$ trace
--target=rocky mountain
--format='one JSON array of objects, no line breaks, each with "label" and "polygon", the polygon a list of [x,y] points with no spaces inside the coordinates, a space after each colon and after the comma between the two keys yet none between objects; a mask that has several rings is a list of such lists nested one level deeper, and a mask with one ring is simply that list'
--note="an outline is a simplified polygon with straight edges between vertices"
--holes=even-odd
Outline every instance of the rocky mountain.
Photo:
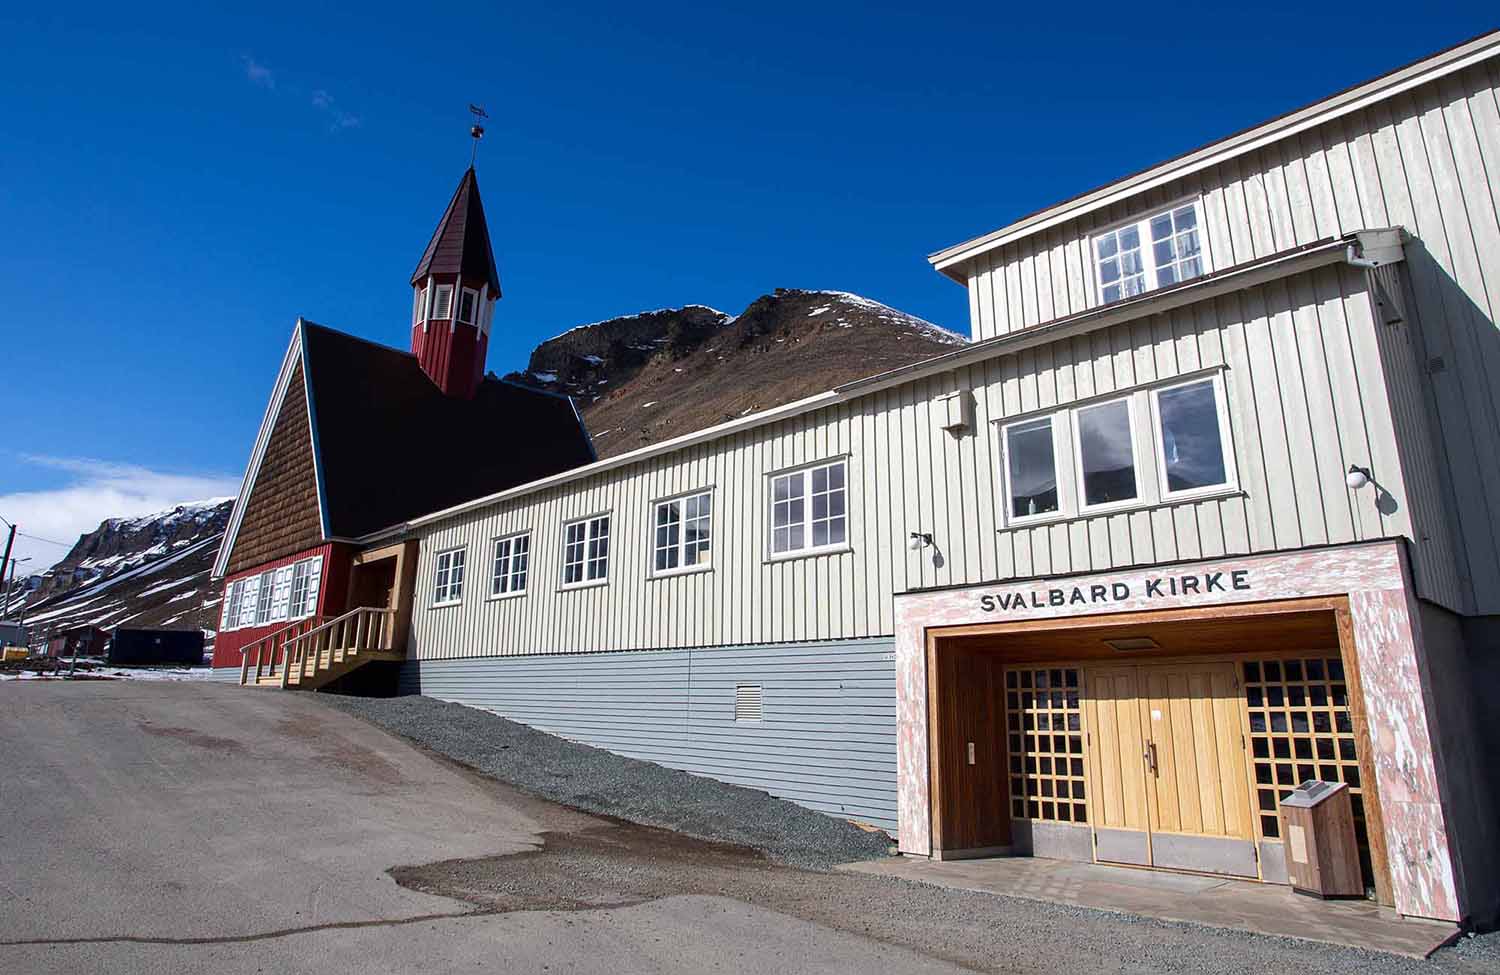
[{"label": "rocky mountain", "polygon": [[870,299],[844,292],[777,289],[733,316],[702,305],[646,312],[580,326],[541,344],[533,351],[526,371],[508,376],[515,381],[575,396],[601,457],[611,456],[831,389],[836,385],[940,354],[968,341],[963,336]]},{"label": "rocky mountain", "polygon": [[211,633],[218,627],[219,586],[208,578],[234,499],[216,499],[177,506],[170,510],[142,517],[105,519],[96,530],[83,534],[60,564],[29,581],[24,592],[11,599],[9,617],[24,616],[34,642],[55,631],[85,625],[113,628],[120,625],[169,628],[201,628]]}]

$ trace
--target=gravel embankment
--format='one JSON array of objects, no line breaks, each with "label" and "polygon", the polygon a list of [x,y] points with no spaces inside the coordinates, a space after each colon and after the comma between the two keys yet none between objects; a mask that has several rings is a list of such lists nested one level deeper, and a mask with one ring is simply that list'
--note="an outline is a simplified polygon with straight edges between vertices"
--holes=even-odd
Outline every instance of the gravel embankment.
[{"label": "gravel embankment", "polygon": [[416,695],[381,699],[319,695],[320,701],[356,715],[524,791],[592,813],[617,817],[631,822],[675,830],[702,839],[753,847],[782,863],[815,869],[891,855],[889,837],[756,791],[634,759],[550,735],[480,710]]}]

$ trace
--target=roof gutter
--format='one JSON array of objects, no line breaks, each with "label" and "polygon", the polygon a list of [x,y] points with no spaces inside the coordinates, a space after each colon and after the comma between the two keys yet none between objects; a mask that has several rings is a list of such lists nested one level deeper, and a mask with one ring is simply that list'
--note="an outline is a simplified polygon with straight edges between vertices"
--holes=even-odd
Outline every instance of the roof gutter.
[{"label": "roof gutter", "polygon": [[530,482],[427,514],[359,538],[362,545],[404,535],[419,527],[742,431],[787,419],[922,378],[949,372],[978,362],[1167,311],[1327,265],[1346,261],[1360,267],[1381,265],[1402,259],[1401,230],[1383,229],[1330,238],[1175,286],[1121,301],[956,349],[949,353],[837,387],[833,390]]}]

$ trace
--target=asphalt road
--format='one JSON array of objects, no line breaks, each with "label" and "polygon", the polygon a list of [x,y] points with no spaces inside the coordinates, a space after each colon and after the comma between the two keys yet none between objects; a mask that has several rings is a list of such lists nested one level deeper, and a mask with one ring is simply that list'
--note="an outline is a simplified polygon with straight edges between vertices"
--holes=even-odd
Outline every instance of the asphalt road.
[{"label": "asphalt road", "polygon": [[199,684],[122,682],[0,683],[0,973],[65,972],[153,973],[330,972],[820,972],[1172,972],[1427,973],[1496,971],[1496,944],[1486,938],[1425,962],[834,871],[816,872],[772,863],[755,851],[575,811],[525,794],[410,743],[312,695]]},{"label": "asphalt road", "polygon": [[307,695],[199,684],[117,682],[0,684],[0,972],[334,972],[553,971],[586,972],[949,971],[957,969],[906,950],[721,897],[667,897],[599,910],[535,910],[491,914],[463,900],[406,889],[386,874],[391,867],[537,851],[545,831],[614,830],[615,824],[528,797],[441,760]]}]

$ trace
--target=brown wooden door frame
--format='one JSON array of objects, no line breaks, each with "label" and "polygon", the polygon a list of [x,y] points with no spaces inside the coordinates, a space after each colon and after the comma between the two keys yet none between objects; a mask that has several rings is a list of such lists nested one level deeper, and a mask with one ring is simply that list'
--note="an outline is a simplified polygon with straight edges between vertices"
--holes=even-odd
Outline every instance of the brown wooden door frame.
[{"label": "brown wooden door frame", "polygon": [[[1085,629],[1145,623],[1169,624],[1182,621],[1235,617],[1243,618],[1292,613],[1326,611],[1334,614],[1355,736],[1361,777],[1366,786],[1364,807],[1378,904],[1394,906],[1389,860],[1379,789],[1360,676],[1359,663],[1348,597],[1329,596],[1165,610],[1076,616],[1052,619],[929,627],[925,631],[925,666],[927,682],[928,797],[932,850],[943,850],[942,780],[937,768],[945,746],[937,719],[938,700],[934,692],[935,662],[945,643],[968,636],[995,636],[1041,629]],[[1275,651],[1263,651],[1252,655],[1271,657],[1283,656]],[[1096,665],[1098,660],[1084,660],[1076,666]],[[1002,664],[1021,663],[1000,656]],[[1063,662],[1049,662],[1049,666],[1063,666]],[[1260,840],[1259,826],[1255,826],[1255,837]],[[1088,815],[1093,816],[1091,795]],[[1248,739],[1248,717],[1244,730]],[[1253,777],[1253,767],[1246,774]]]}]

